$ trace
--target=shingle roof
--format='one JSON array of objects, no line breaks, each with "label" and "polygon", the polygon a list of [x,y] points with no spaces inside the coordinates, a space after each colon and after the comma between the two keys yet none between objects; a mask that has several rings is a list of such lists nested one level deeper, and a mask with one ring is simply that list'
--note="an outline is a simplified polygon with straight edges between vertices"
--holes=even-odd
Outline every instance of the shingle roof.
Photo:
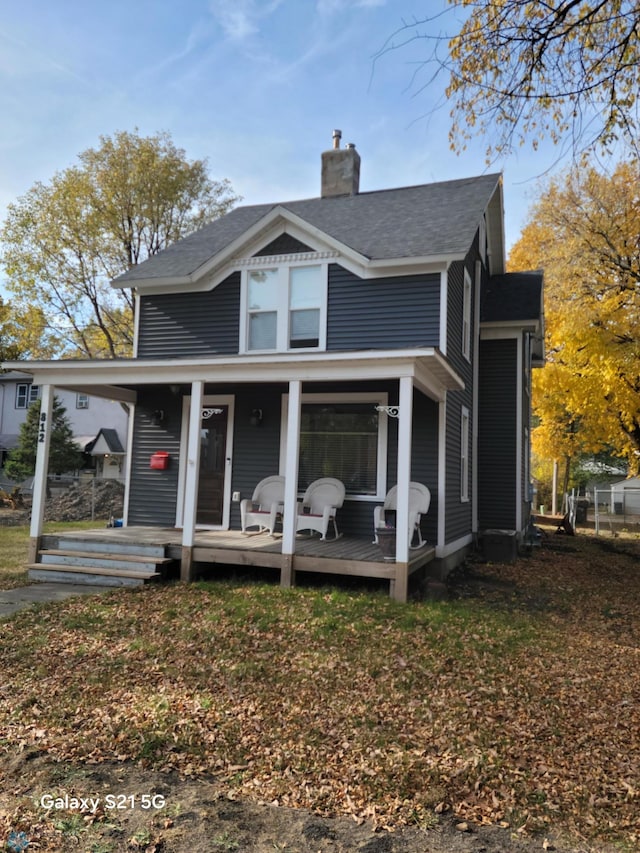
[{"label": "shingle roof", "polygon": [[90,453],[94,448],[101,437],[103,438],[107,447],[109,452],[115,454],[124,454],[125,450],[115,429],[111,428],[101,428],[97,435],[88,442],[84,448],[85,451]]},{"label": "shingle roof", "polygon": [[541,270],[524,272],[515,272],[492,276],[483,288],[481,295],[480,318],[481,322],[538,321],[542,319],[542,302],[543,274]]},{"label": "shingle roof", "polygon": [[360,193],[356,195],[312,199],[239,207],[115,279],[118,286],[157,278],[189,276],[227,247],[277,207],[283,208],[330,237],[370,260],[388,260],[465,254],[469,249],[481,219],[501,180],[500,174],[488,174],[476,177],[394,189]]}]

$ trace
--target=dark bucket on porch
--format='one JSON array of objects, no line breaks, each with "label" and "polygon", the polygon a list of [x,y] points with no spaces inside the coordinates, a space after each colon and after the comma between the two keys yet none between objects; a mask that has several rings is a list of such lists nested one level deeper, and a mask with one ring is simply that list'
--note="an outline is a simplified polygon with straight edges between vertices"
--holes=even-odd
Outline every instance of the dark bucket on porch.
[{"label": "dark bucket on porch", "polygon": [[391,561],[395,562],[396,546],[396,532],[395,528],[377,528],[376,533],[378,544],[382,552],[385,561]]}]

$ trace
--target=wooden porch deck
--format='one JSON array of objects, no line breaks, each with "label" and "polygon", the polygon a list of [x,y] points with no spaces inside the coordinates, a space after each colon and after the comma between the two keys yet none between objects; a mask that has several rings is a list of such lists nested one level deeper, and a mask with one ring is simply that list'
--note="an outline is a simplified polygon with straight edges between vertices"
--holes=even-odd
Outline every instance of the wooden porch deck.
[{"label": "wooden porch deck", "polygon": [[[428,544],[410,552],[408,564],[385,561],[378,546],[368,539],[345,536],[323,542],[316,536],[297,536],[295,555],[282,555],[281,537],[264,534],[244,534],[239,531],[222,531],[196,530],[192,559],[194,563],[273,568],[281,572],[281,585],[286,586],[293,582],[296,572],[305,572],[386,579],[390,581],[390,594],[398,600],[406,601],[409,576],[435,558],[435,548]],[[144,544],[163,547],[167,557],[180,562],[182,558],[182,530],[173,528],[125,527],[76,531],[71,531],[58,535],[66,541],[102,543],[106,552],[111,544],[121,551],[127,544],[136,545]]]}]

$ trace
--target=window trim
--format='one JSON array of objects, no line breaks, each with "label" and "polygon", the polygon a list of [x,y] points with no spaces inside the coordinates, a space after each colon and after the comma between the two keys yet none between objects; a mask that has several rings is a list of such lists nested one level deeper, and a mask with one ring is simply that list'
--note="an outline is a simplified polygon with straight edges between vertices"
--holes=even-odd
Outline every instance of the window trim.
[{"label": "window trim", "polygon": [[469,463],[470,413],[467,407],[461,406],[460,433],[460,501],[464,503],[469,501],[469,481],[470,467]]},{"label": "window trim", "polygon": [[[240,323],[239,328],[239,354],[293,353],[326,351],[327,341],[328,262],[319,258],[305,256],[303,260],[295,255],[288,256],[260,256],[244,261],[241,273]],[[289,339],[290,325],[290,269],[311,266],[320,267],[320,285],[318,347],[291,347]],[[277,270],[279,291],[276,312],[277,316],[276,327],[276,347],[272,349],[249,349],[249,310],[248,303],[249,273],[257,269]]]},{"label": "window trim", "polygon": [[[387,490],[388,438],[388,416],[379,410],[378,415],[377,474],[376,495],[347,494],[345,500],[357,502],[377,502],[384,501]],[[319,404],[371,403],[372,406],[388,406],[388,392],[356,392],[354,393],[303,393],[301,397],[301,406],[306,403]],[[280,448],[279,473],[284,476],[285,470],[287,447],[287,433],[289,394],[283,394],[281,411]]]},{"label": "window trim", "polygon": [[76,392],[76,409],[81,410],[85,410],[89,409],[89,395],[85,393]]}]

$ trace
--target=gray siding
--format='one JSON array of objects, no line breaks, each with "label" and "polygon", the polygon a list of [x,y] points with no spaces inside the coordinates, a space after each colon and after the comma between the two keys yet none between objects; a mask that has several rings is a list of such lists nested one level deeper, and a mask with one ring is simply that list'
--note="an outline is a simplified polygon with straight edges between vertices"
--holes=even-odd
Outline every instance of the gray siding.
[{"label": "gray siding", "polygon": [[431,544],[435,546],[437,539],[438,498],[438,404],[415,391],[414,399],[413,445],[411,479],[424,484],[429,488],[431,495],[431,500],[429,512],[421,521],[422,536]]},{"label": "gray siding", "polygon": [[480,529],[515,529],[516,519],[516,501],[521,498],[516,493],[516,471],[521,462],[517,458],[517,340],[481,340],[480,349],[480,387],[478,441],[478,492]]},{"label": "gray siding", "polygon": [[[440,281],[438,275],[398,277],[376,280],[362,280],[337,265],[331,265],[329,276],[328,307],[328,350],[345,350],[431,346],[439,346],[439,313]],[[240,273],[235,273],[214,289],[203,293],[174,293],[141,297],[138,345],[138,358],[195,357],[220,354],[236,354],[239,348],[240,296]],[[283,243],[272,242],[270,248],[292,251],[291,238],[283,234]],[[306,248],[299,244],[298,251]]]},{"label": "gray siding", "polygon": [[408,276],[383,279],[363,280],[338,265],[331,265],[329,273],[327,350],[339,350],[439,346],[439,315],[440,275]]},{"label": "gray siding", "polygon": [[138,346],[138,357],[145,358],[197,357],[218,354],[236,354],[239,348],[240,290],[240,273],[234,273],[212,290],[202,293],[177,293],[143,296],[140,301],[140,316]]},{"label": "gray siding", "polygon": [[[176,521],[176,503],[178,478],[181,417],[181,398],[157,388],[150,390],[141,388],[135,411],[134,432],[131,465],[131,480],[128,521],[129,525],[174,526]],[[157,451],[167,451],[170,455],[169,469],[164,471],[150,469],[150,456]],[[160,427],[152,422],[155,409],[164,409],[166,418]]]},{"label": "gray siding", "polygon": [[[446,504],[445,523],[445,542],[453,542],[471,533],[473,516],[471,473],[472,467],[473,381],[474,342],[479,330],[473,325],[475,316],[475,262],[478,257],[475,244],[464,262],[453,263],[449,271],[447,294],[448,301],[447,320],[447,357],[465,384],[465,390],[458,392],[451,392],[447,395],[446,414],[446,460],[445,483]],[[471,274],[472,290],[471,319],[472,323],[470,360],[462,354],[464,284],[464,267]],[[469,464],[468,501],[461,501],[461,423],[463,406],[469,411],[469,445],[467,449]]]},{"label": "gray siding", "polygon": [[[260,480],[279,473],[279,463],[282,395],[288,390],[284,385],[248,385],[237,388],[235,402],[234,445],[232,475],[232,490],[240,492],[242,498],[251,498],[255,487]],[[232,501],[231,508],[230,525],[232,529],[240,529],[240,504]],[[263,419],[260,427],[252,426],[250,422],[250,413],[255,407],[263,410]],[[219,393],[229,393],[229,387],[218,389]]]},{"label": "gray siding", "polygon": [[462,403],[461,394],[450,394],[447,399],[446,416],[446,457],[445,480],[446,507],[445,530],[445,540],[447,544],[471,533],[472,529],[471,459],[471,406],[465,402],[464,404],[469,410],[470,423],[469,428],[469,446],[467,450],[469,461],[469,477],[468,490],[469,500],[461,501],[461,433]]}]

